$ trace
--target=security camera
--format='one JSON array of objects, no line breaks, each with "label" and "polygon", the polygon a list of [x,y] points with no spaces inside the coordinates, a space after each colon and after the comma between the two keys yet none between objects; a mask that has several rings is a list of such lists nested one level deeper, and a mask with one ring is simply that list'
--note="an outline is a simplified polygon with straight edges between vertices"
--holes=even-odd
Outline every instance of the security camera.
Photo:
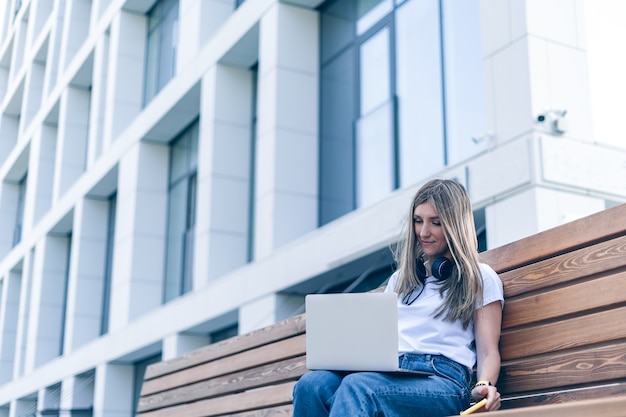
[{"label": "security camera", "polygon": [[565,133],[568,127],[567,122],[565,119],[565,115],[567,114],[567,110],[551,109],[537,115],[536,120],[539,123],[545,123],[550,132],[554,134],[561,134]]}]

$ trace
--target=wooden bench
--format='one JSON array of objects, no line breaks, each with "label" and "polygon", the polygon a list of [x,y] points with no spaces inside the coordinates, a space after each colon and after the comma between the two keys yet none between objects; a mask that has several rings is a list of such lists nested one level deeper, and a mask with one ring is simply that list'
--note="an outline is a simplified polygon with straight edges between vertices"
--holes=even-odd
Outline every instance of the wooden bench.
[{"label": "wooden bench", "polygon": [[[504,284],[506,298],[501,341],[502,369],[498,387],[503,396],[501,416],[626,416],[626,208],[625,204],[482,253],[481,258],[498,272]],[[299,315],[269,327],[204,347],[174,359],[150,365],[145,375],[137,417],[231,416],[247,417],[291,416],[292,386],[305,371],[305,315]]]}]

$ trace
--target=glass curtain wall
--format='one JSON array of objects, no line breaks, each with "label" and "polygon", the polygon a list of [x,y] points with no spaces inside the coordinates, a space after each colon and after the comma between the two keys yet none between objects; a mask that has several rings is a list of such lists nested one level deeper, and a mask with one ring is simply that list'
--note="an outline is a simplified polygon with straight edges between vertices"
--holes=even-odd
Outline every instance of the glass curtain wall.
[{"label": "glass curtain wall", "polygon": [[320,9],[321,19],[320,224],[324,224],[353,210],[379,201],[395,189],[411,185],[451,164],[469,156],[478,150],[471,140],[472,136],[484,133],[485,117],[482,59],[480,48],[479,1],[475,0],[460,2],[449,0],[334,0],[325,3]]},{"label": "glass curtain wall", "polygon": [[150,102],[154,97],[167,83],[176,74],[176,59],[178,47],[178,35],[179,29],[178,24],[179,4],[179,0],[159,0],[148,13],[148,26],[145,83],[144,96],[144,105]]},{"label": "glass curtain wall", "polygon": [[188,292],[192,289],[193,256],[194,246],[194,233],[196,221],[197,161],[199,125],[197,120],[170,144],[170,163],[168,217],[164,293],[164,303]]}]

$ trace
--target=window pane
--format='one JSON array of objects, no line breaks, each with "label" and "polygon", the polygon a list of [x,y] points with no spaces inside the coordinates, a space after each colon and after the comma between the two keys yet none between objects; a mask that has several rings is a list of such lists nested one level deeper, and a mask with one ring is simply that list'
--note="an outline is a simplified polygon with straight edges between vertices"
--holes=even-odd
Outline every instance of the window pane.
[{"label": "window pane", "polygon": [[164,302],[170,301],[181,294],[182,267],[186,220],[187,207],[187,185],[183,180],[171,188],[169,198],[168,224],[167,237],[166,264],[164,296]]},{"label": "window pane", "polygon": [[387,102],[386,104],[358,121],[356,130],[357,162],[357,206],[360,207],[368,205],[382,199],[394,189],[393,136],[393,106],[391,102]]},{"label": "window pane", "polygon": [[472,136],[481,136],[487,133],[485,95],[483,72],[479,7],[479,0],[456,1],[444,0],[443,5],[444,51],[444,70],[446,97],[448,163],[454,163],[466,158],[485,148],[486,142],[476,144],[471,140]]},{"label": "window pane", "polygon": [[170,189],[169,193],[166,258],[164,288],[164,303],[192,289],[193,256],[195,233],[197,183],[196,178],[197,155],[199,123],[196,121],[175,140],[170,145]]},{"label": "window pane", "polygon": [[189,137],[186,134],[171,145],[171,159],[170,182],[175,182],[179,180],[188,173],[190,144]]},{"label": "window pane", "polygon": [[176,62],[178,39],[178,0],[160,0],[148,14],[148,25],[145,86],[145,103],[147,103],[164,87],[175,74],[176,70]]},{"label": "window pane", "polygon": [[360,54],[361,52],[360,61],[361,115],[366,115],[390,99],[390,62],[389,39],[389,29],[385,27],[361,45]]},{"label": "window pane", "polygon": [[413,0],[406,3],[396,11],[396,54],[397,58],[396,75],[397,79],[399,147],[398,151],[400,186],[407,186],[441,169],[444,165],[443,116],[441,63],[439,26],[439,4],[437,0]]},{"label": "window pane", "polygon": [[358,17],[357,24],[357,34],[361,35],[362,34],[372,27],[384,17],[392,11],[393,5],[391,0],[357,0],[357,13]]}]

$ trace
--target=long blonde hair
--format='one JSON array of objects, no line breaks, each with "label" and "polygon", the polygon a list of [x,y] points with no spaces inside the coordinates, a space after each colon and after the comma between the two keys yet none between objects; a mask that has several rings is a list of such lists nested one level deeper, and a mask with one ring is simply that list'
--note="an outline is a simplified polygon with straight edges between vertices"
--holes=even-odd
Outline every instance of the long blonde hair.
[{"label": "long blonde hair", "polygon": [[447,244],[455,266],[450,276],[441,284],[440,293],[445,296],[443,305],[436,311],[435,318],[444,317],[445,320],[454,322],[460,320],[466,329],[472,321],[477,303],[482,303],[482,292],[483,288],[478,256],[478,242],[474,226],[474,218],[470,199],[464,187],[453,180],[437,179],[428,182],[419,189],[413,199],[403,231],[404,237],[395,248],[394,253],[399,275],[395,290],[401,298],[417,287],[425,285],[416,273],[416,263],[424,253],[415,233],[413,215],[417,206],[427,202],[431,204],[437,212],[443,228]]}]

